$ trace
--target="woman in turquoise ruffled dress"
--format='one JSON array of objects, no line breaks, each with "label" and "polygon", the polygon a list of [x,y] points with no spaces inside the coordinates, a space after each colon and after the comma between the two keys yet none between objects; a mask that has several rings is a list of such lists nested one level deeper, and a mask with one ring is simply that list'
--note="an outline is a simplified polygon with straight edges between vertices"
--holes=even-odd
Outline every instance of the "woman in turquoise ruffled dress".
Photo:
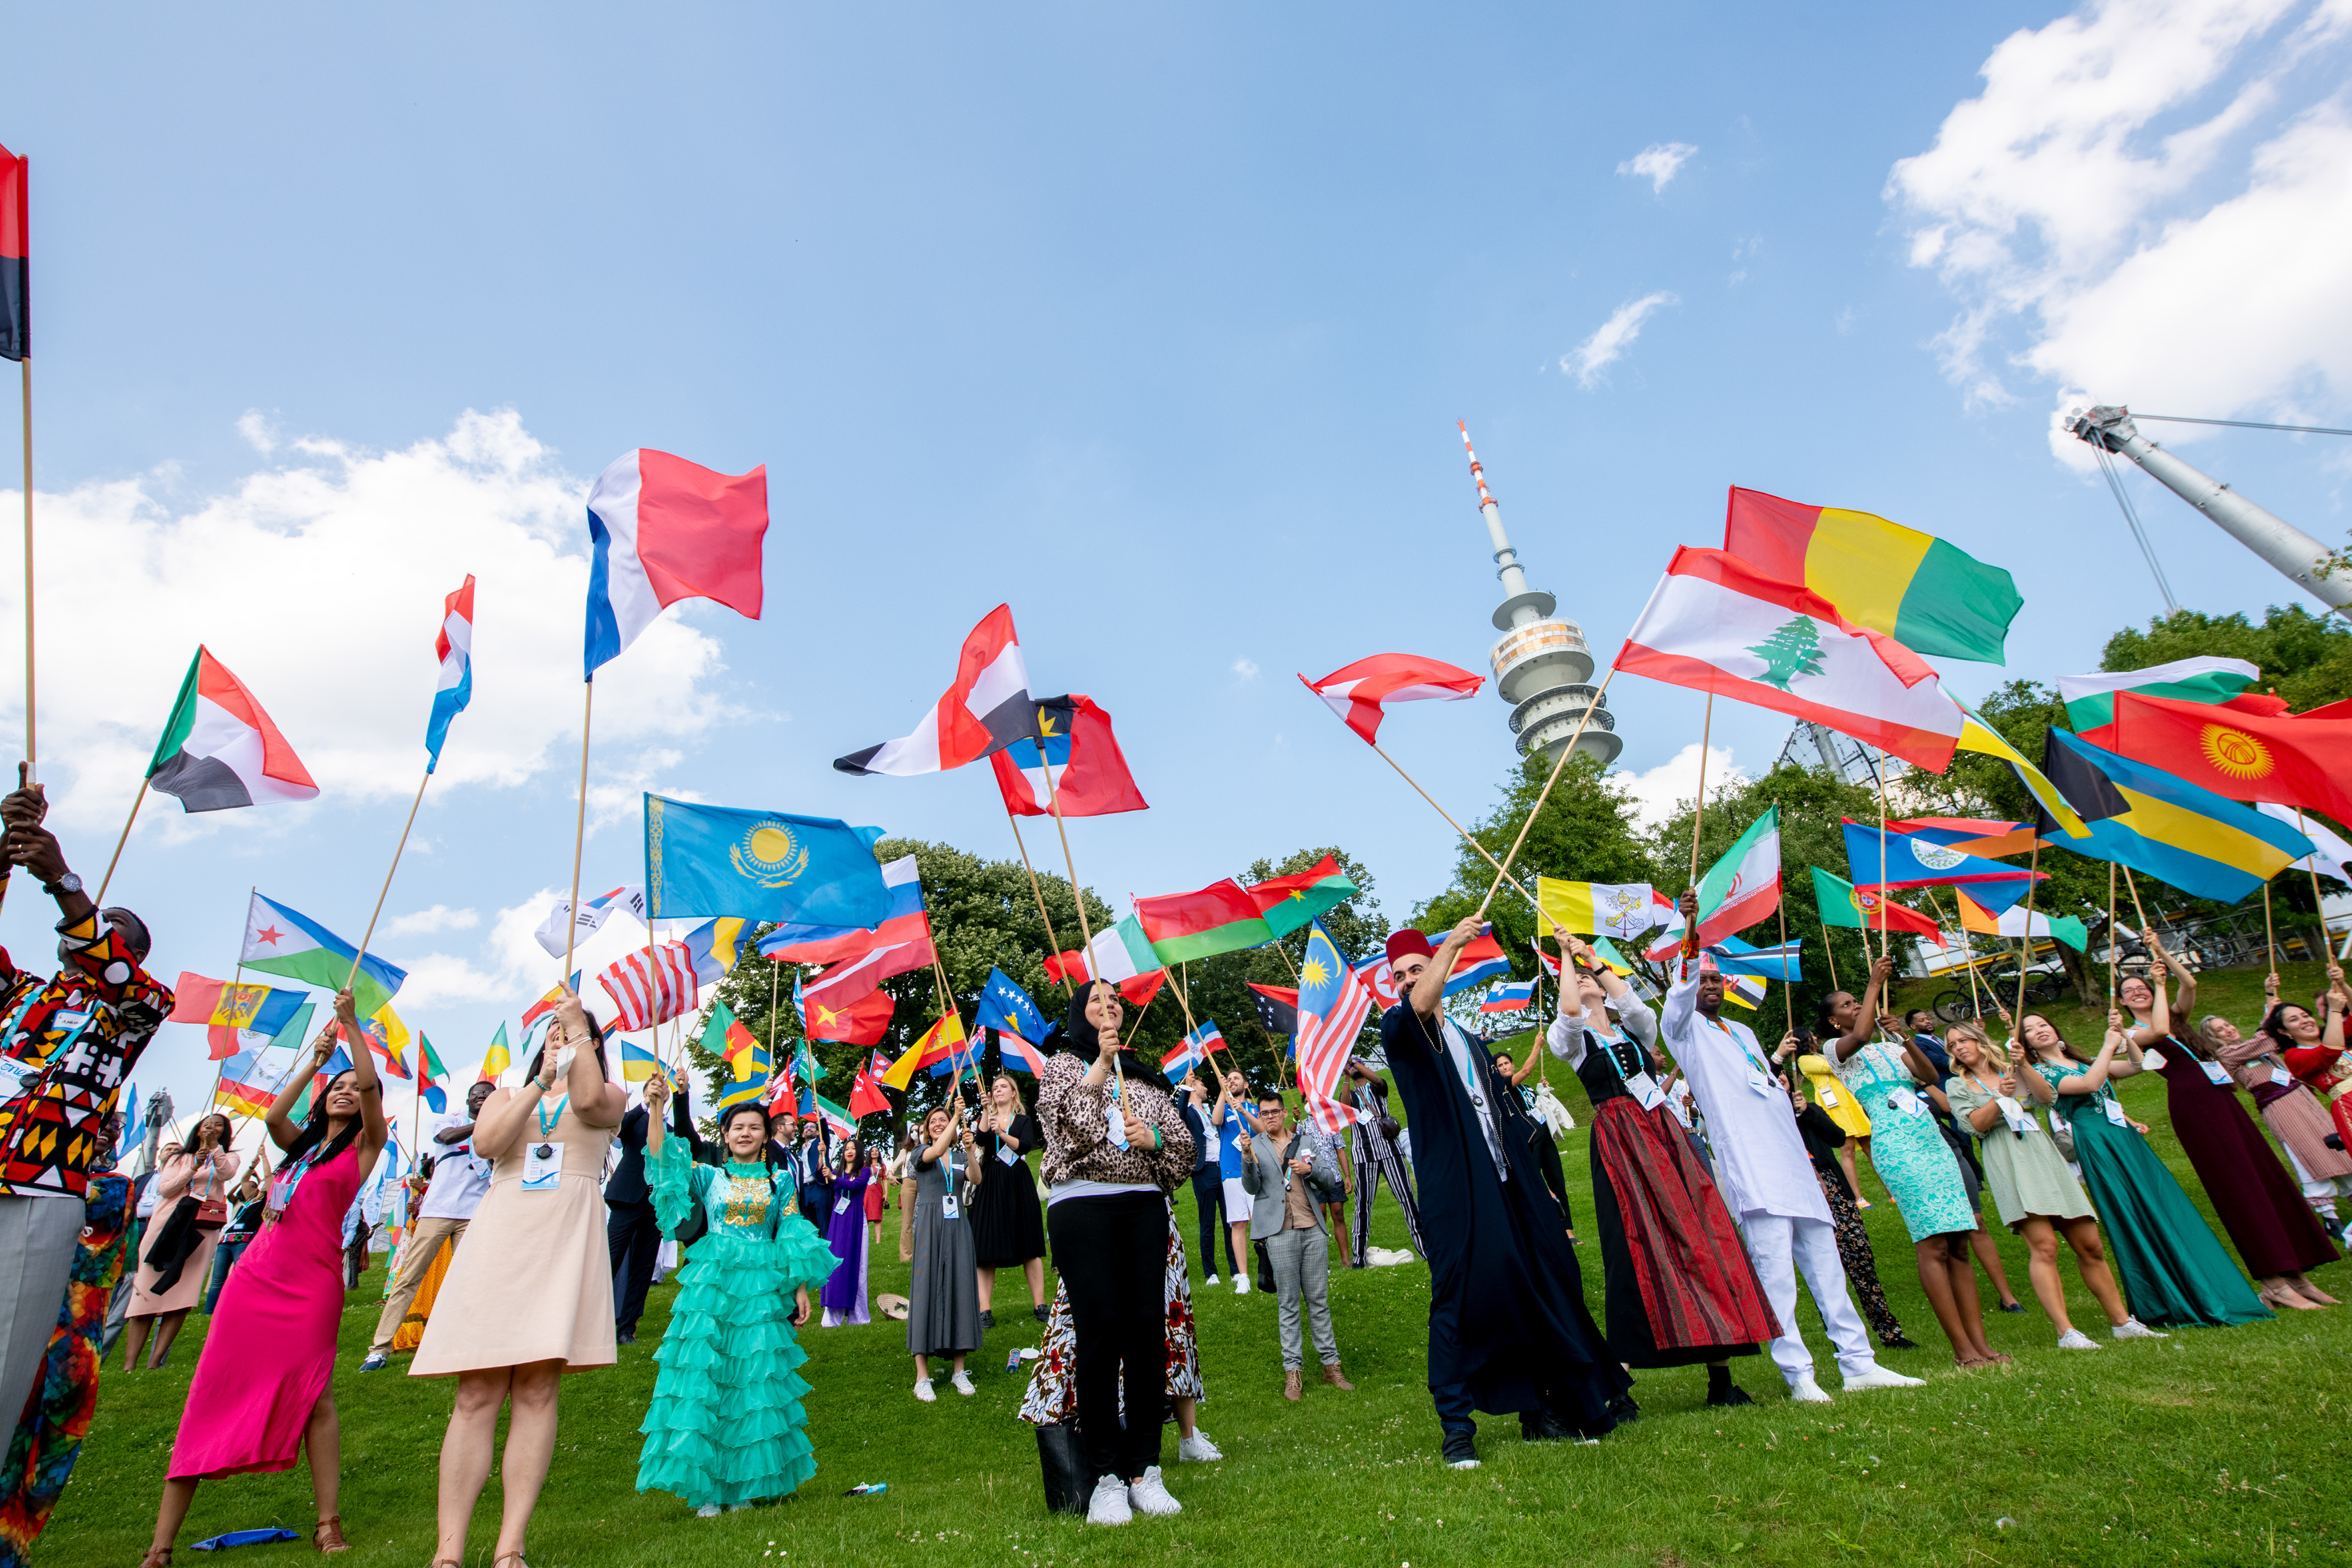
[{"label": "woman in turquoise ruffled dress", "polygon": [[799,1212],[793,1175],[768,1163],[769,1119],[761,1106],[743,1103],[722,1112],[719,1132],[724,1166],[693,1164],[686,1142],[662,1136],[667,1084],[658,1074],[646,1084],[648,1110],[646,1157],[661,1228],[674,1231],[699,1206],[709,1229],[687,1252],[667,1331],[656,1356],[660,1367],[647,1416],[636,1488],[670,1491],[707,1517],[792,1493],[816,1470],[802,1399],[810,1387],[796,1370],[807,1358],[794,1333],[811,1316],[811,1295],[839,1262],[823,1238]]}]

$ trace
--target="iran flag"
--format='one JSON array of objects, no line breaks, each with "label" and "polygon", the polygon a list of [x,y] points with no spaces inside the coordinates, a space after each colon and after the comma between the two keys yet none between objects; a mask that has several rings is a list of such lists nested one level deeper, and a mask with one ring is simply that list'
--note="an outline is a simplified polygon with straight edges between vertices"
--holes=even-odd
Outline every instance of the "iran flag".
[{"label": "iran flag", "polygon": [[[1699,946],[1708,948],[1771,915],[1779,906],[1781,892],[1781,848],[1777,803],[1748,829],[1700,879],[1696,889],[1700,915]],[[1654,961],[1665,962],[1684,942],[1686,928],[1678,905],[1673,905],[1668,925],[1644,955]]]},{"label": "iran flag", "polygon": [[1948,768],[1962,729],[1963,716],[1924,659],[1884,633],[1851,625],[1811,589],[1769,578],[1744,560],[1719,550],[1682,547],[1631,632],[1614,667],[1814,721],[1937,773]]},{"label": "iran flag", "polygon": [[660,451],[639,448],[625,453],[599,476],[587,498],[593,557],[587,603],[584,659],[586,677],[625,650],[667,607],[685,598],[709,598],[757,621],[762,612],[761,549],[769,520],[764,465],[739,476],[723,475]]},{"label": "iran flag", "polygon": [[152,789],[181,799],[185,811],[195,812],[314,799],[320,790],[274,723],[245,686],[200,644],[146,774]]}]

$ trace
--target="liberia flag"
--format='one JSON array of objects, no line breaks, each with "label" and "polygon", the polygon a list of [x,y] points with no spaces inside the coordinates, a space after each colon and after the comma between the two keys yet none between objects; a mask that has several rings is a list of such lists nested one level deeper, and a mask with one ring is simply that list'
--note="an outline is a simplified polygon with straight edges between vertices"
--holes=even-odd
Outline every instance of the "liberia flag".
[{"label": "liberia flag", "polygon": [[1057,810],[1062,817],[1097,816],[1148,809],[1113,733],[1111,716],[1083,695],[1038,700],[1038,737],[1020,739],[989,757],[1007,812],[1015,815],[1046,815]]},{"label": "liberia flag", "polygon": [[314,799],[320,789],[285,738],[248,690],[200,644],[146,773],[151,788],[180,799],[187,813]]},{"label": "liberia flag", "polygon": [[834,768],[849,774],[907,776],[949,769],[981,759],[1020,740],[1040,737],[1040,714],[1033,699],[1009,605],[999,604],[964,639],[954,680],[910,735],[835,758]]},{"label": "liberia flag", "polygon": [[617,1010],[615,1027],[626,1032],[649,1029],[694,1010],[698,1005],[698,983],[691,953],[683,942],[669,941],[630,952],[597,977]]},{"label": "liberia flag", "polygon": [[1369,744],[1376,745],[1379,727],[1390,703],[1430,699],[1452,701],[1475,695],[1485,678],[1433,659],[1391,653],[1370,655],[1313,682],[1300,674],[1298,678]]},{"label": "liberia flag", "polygon": [[683,599],[706,597],[758,621],[762,608],[761,549],[769,519],[764,465],[740,476],[726,476],[660,451],[639,448],[625,453],[598,476],[587,499],[592,553],[584,649],[585,678],[626,649],[667,606]]}]

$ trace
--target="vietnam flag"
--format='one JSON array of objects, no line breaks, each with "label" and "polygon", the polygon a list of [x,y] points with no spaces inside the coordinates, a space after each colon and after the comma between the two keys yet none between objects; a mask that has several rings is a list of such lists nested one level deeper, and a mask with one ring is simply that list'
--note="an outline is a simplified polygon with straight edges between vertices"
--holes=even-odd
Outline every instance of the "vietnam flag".
[{"label": "vietnam flag", "polygon": [[888,991],[877,988],[854,998],[834,1003],[814,998],[806,1003],[803,1025],[806,1037],[814,1040],[835,1040],[865,1045],[878,1044],[890,1023],[895,1003]]},{"label": "vietnam flag", "polygon": [[2316,810],[2341,822],[2352,822],[2352,718],[2257,715],[2238,705],[2227,707],[2117,691],[2114,695],[2113,752],[2130,759],[2148,764],[2225,798]]}]

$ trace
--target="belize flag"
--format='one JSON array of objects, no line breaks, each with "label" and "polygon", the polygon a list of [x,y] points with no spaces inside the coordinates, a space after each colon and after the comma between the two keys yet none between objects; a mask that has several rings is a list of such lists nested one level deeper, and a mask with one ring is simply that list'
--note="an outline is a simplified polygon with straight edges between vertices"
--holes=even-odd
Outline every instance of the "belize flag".
[{"label": "belize flag", "polygon": [[627,451],[599,476],[587,503],[593,556],[586,613],[584,660],[586,678],[625,650],[668,605],[685,598],[709,598],[757,621],[762,606],[761,549],[769,517],[764,465],[740,476],[723,475],[652,448]]},{"label": "belize flag", "polygon": [[247,688],[200,644],[146,773],[151,788],[180,799],[186,812],[196,812],[314,799],[320,789],[277,727]]},{"label": "belize flag", "polygon": [[1506,1013],[1525,1009],[1531,1004],[1536,982],[1531,979],[1524,982],[1507,982],[1495,986],[1481,1002],[1479,1009],[1481,1013],[1491,1014]]},{"label": "belize flag", "polygon": [[435,770],[452,718],[469,705],[471,693],[471,648],[475,578],[468,573],[461,589],[446,597],[444,622],[435,643],[440,671],[426,735],[429,773]]}]

